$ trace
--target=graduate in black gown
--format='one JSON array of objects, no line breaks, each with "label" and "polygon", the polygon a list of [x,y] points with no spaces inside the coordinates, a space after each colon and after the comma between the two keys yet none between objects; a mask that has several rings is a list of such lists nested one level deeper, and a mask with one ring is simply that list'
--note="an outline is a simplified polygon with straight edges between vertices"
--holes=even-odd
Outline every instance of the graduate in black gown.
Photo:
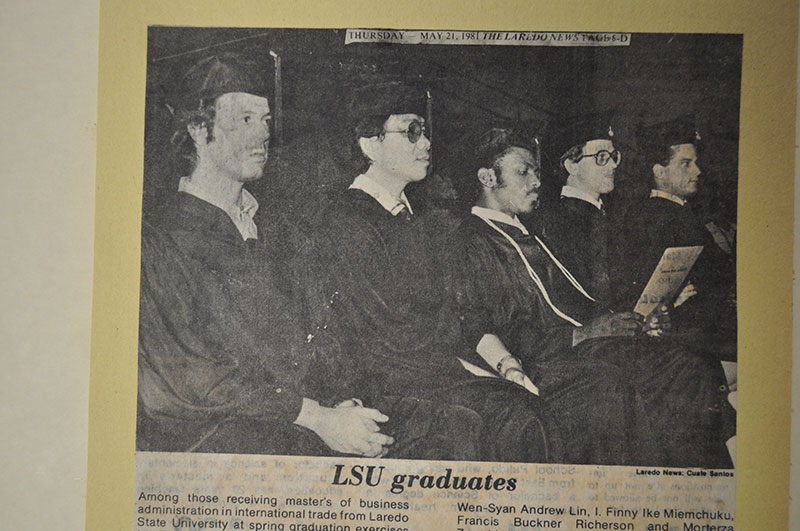
[{"label": "graduate in black gown", "polygon": [[667,315],[651,316],[646,323],[632,313],[611,313],[602,308],[546,244],[519,221],[517,215],[531,211],[538,198],[538,162],[534,147],[505,129],[489,130],[479,142],[474,180],[478,193],[471,215],[459,228],[455,240],[457,250],[452,268],[456,271],[456,289],[465,342],[477,351],[489,367],[496,367],[503,375],[527,376],[555,415],[560,414],[570,443],[583,451],[589,462],[644,465],[727,467],[731,466],[724,443],[734,434],[733,411],[725,399],[724,377],[720,365],[664,340],[647,337],[646,332],[663,332]]},{"label": "graduate in black gown", "polygon": [[644,147],[646,170],[650,176],[652,187],[647,198],[641,200],[629,209],[625,224],[629,230],[617,238],[616,253],[619,266],[618,283],[622,296],[630,306],[636,302],[665,249],[670,247],[703,246],[702,251],[688,276],[694,295],[673,312],[673,325],[690,340],[701,346],[706,345],[723,359],[736,360],[735,247],[730,246],[723,240],[718,244],[712,231],[715,227],[699,217],[692,204],[702,180],[698,159],[701,136],[689,118],[677,118],[670,121],[654,124],[644,129],[641,142]]},{"label": "graduate in black gown", "polygon": [[603,112],[584,115],[571,120],[555,132],[551,150],[559,162],[558,173],[565,179],[556,199],[543,203],[536,213],[537,229],[548,245],[571,272],[594,298],[613,306],[613,291],[609,250],[612,226],[602,197],[614,190],[615,171],[621,161],[621,152],[615,147],[611,113]]},{"label": "graduate in black gown", "polygon": [[[468,356],[459,350],[459,325],[447,296],[442,267],[442,251],[427,235],[422,217],[415,213],[404,192],[405,185],[425,178],[430,158],[430,143],[425,133],[423,92],[394,82],[365,87],[354,97],[355,136],[365,159],[365,169],[322,217],[325,222],[314,231],[313,242],[297,265],[307,271],[301,283],[305,292],[310,341],[341,352],[347,366],[348,386],[370,406],[381,410],[392,419],[383,428],[397,440],[389,449],[388,457],[428,457],[424,445],[404,450],[402,440],[420,424],[429,425],[436,408],[443,406],[470,413],[477,423],[441,426],[434,436],[460,442],[478,436],[478,454],[468,458],[489,460],[554,462],[565,460],[557,426],[541,416],[539,399],[521,386],[499,378],[477,377],[464,369],[457,356]],[[398,418],[398,399],[430,400],[431,406],[420,407],[412,419]]]},{"label": "graduate in black gown", "polygon": [[291,299],[281,290],[283,274],[277,274],[276,247],[262,238],[253,219],[259,205],[243,185],[262,176],[268,153],[270,107],[265,82],[254,73],[264,70],[237,55],[220,54],[200,60],[184,75],[174,102],[177,123],[174,144],[190,163],[190,170],[161,212],[142,226],[137,443],[138,450],[318,455],[353,454],[379,457],[393,441],[378,426],[388,418],[378,410],[361,407],[352,395],[336,392],[334,387],[317,385],[321,373],[335,382],[333,359],[308,346]]}]

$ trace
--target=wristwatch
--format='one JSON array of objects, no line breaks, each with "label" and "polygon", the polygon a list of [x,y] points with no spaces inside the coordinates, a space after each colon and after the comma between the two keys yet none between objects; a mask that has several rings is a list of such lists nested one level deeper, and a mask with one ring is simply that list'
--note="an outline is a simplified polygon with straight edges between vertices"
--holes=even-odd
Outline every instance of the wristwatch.
[{"label": "wristwatch", "polygon": [[[521,371],[521,361],[513,355],[509,354],[501,359],[497,364],[496,368],[498,373],[504,378],[506,373],[510,369],[514,368]],[[517,367],[512,367],[504,371],[503,369],[504,365],[510,360],[516,361]]]}]

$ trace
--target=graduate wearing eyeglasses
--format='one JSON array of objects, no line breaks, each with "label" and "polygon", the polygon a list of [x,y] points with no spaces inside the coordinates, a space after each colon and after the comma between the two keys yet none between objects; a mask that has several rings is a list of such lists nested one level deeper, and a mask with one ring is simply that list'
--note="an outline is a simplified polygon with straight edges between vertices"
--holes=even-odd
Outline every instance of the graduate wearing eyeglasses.
[{"label": "graduate wearing eyeglasses", "polygon": [[724,468],[732,466],[725,444],[735,433],[735,412],[727,402],[727,389],[721,364],[662,335],[670,325],[666,314],[654,314],[645,319],[632,312],[610,312],[595,300],[541,238],[519,219],[534,209],[540,193],[539,144],[505,128],[491,128],[478,138],[471,167],[465,167],[465,191],[474,205],[453,236],[453,284],[465,346],[476,351],[475,365],[500,368],[503,376],[523,384],[529,379],[540,391],[539,396],[567,434],[568,454],[572,463]]},{"label": "graduate wearing eyeglasses", "polygon": [[377,408],[390,418],[380,429],[395,440],[387,449],[386,457],[541,462],[561,462],[565,460],[558,427],[540,415],[541,403],[532,390],[502,378],[474,375],[458,360],[470,354],[461,352],[459,322],[447,295],[443,250],[431,239],[422,215],[413,208],[404,192],[407,185],[425,179],[431,159],[431,143],[426,133],[426,92],[397,82],[366,86],[355,94],[351,107],[355,146],[363,159],[363,170],[326,211],[298,262],[308,328],[308,340],[320,350],[334,353],[346,367],[336,385],[361,398],[365,407]]},{"label": "graduate wearing eyeglasses", "polygon": [[614,190],[615,171],[621,162],[622,154],[613,143],[614,133],[610,113],[598,113],[577,118],[557,131],[553,144],[560,171],[565,180],[558,199],[549,205],[544,205],[538,217],[541,232],[550,248],[589,293],[598,301],[609,302],[611,291],[608,262],[609,228],[602,196]]}]

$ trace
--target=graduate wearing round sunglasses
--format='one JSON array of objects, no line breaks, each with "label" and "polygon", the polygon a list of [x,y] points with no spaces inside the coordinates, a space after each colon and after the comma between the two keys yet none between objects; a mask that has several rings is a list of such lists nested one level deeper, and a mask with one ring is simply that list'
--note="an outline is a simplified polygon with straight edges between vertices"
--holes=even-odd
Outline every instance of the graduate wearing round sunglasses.
[{"label": "graduate wearing round sunglasses", "polygon": [[427,222],[419,211],[415,213],[404,191],[407,185],[425,179],[430,163],[431,143],[425,132],[425,92],[396,82],[366,86],[353,97],[354,139],[363,163],[362,172],[321,217],[325,221],[314,229],[311,245],[305,248],[296,268],[304,274],[302,284],[310,341],[337,358],[343,366],[338,386],[363,399],[363,406],[377,408],[390,418],[380,429],[395,440],[386,450],[386,457],[539,462],[557,462],[566,460],[556,426],[539,414],[542,406],[535,393],[506,379],[474,376],[458,360],[467,357],[460,340],[459,323],[447,294],[446,257],[425,227]]}]

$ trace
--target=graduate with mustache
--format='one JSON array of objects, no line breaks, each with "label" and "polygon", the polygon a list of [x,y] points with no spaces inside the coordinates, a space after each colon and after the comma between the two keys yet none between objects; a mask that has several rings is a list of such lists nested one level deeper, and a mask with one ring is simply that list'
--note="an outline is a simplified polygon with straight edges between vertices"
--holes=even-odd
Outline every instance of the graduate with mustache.
[{"label": "graduate with mustache", "polygon": [[572,462],[602,464],[731,467],[725,444],[734,432],[734,410],[726,403],[722,366],[670,342],[648,336],[648,332],[663,332],[669,327],[668,315],[661,313],[644,320],[632,312],[612,313],[597,301],[546,242],[521,222],[518,216],[531,212],[536,202],[539,183],[538,144],[521,138],[509,129],[494,128],[482,135],[477,144],[472,180],[474,192],[471,214],[460,226],[454,238],[454,285],[465,346],[476,351],[475,363],[496,371],[502,376],[525,386],[530,380],[549,409],[545,411],[563,424]]}]

